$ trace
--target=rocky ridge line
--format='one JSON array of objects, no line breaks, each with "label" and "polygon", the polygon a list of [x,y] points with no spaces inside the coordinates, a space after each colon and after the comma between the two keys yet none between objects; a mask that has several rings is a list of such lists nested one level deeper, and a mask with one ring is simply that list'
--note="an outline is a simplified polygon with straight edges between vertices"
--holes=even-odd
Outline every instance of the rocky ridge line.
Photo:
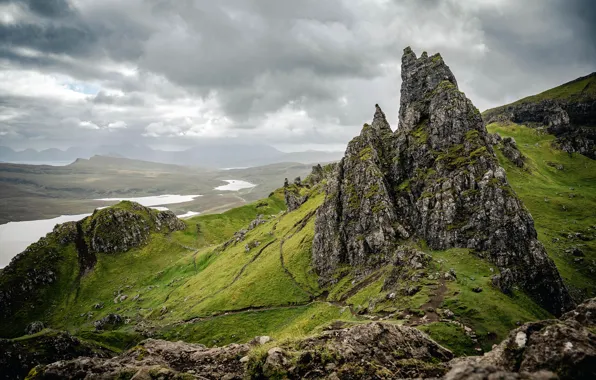
[{"label": "rocky ridge line", "polygon": [[556,147],[570,153],[579,153],[596,160],[596,133],[594,129],[596,125],[596,98],[593,94],[596,83],[596,72],[587,76],[579,78],[561,86],[571,86],[575,83],[587,80],[587,85],[579,93],[575,94],[568,99],[544,99],[537,101],[531,99],[523,99],[517,102],[485,111],[483,115],[487,123],[498,122],[512,122],[520,124],[528,124],[529,126],[546,128],[547,132],[553,134],[557,137],[554,143]]},{"label": "rocky ridge line", "polygon": [[442,250],[454,247],[469,248],[474,253],[494,263],[501,272],[493,277],[493,284],[508,294],[518,285],[537,302],[554,314],[559,315],[573,306],[573,302],[554,265],[538,240],[532,217],[515,194],[508,182],[504,169],[500,167],[480,113],[458,88],[455,78],[439,54],[430,57],[425,53],[419,58],[407,47],[402,58],[402,83],[398,130],[392,131],[382,110],[377,104],[372,124],[365,124],[360,135],[349,143],[344,157],[336,167],[334,175],[328,180],[326,200],[317,212],[313,245],[313,263],[323,286],[337,281],[335,274],[342,265],[350,265],[358,276],[363,276],[381,266],[393,263],[398,247],[405,242],[424,240],[431,249]]}]

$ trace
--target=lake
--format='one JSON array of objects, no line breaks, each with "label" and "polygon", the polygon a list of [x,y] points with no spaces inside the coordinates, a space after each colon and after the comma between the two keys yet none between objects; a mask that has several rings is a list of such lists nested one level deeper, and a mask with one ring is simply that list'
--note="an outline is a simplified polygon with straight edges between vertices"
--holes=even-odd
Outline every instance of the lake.
[{"label": "lake", "polygon": [[236,191],[247,188],[252,188],[258,186],[256,185],[246,181],[238,180],[223,180],[223,181],[228,183],[226,185],[222,185],[214,188],[214,190],[229,191]]}]

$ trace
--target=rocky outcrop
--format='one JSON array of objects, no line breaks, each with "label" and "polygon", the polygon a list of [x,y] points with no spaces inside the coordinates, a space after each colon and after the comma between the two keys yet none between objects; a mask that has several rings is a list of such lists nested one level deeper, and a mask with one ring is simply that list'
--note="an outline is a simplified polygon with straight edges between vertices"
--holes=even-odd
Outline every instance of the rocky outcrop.
[{"label": "rocky outcrop", "polygon": [[305,339],[290,345],[282,345],[270,349],[262,355],[252,357],[248,364],[249,373],[254,378],[327,379],[364,379],[377,378],[382,379],[405,378],[433,378],[443,375],[447,369],[446,362],[453,356],[451,352],[436,343],[423,333],[414,328],[376,322],[363,325],[326,331],[317,336]]},{"label": "rocky outcrop", "polygon": [[89,378],[106,379],[127,378],[194,379],[242,379],[244,372],[244,362],[240,359],[247,355],[252,346],[248,344],[233,344],[219,348],[208,348],[203,345],[180,342],[171,342],[162,340],[148,339],[118,357],[110,359],[85,357],[67,361],[61,361],[45,366],[41,366],[32,370],[28,378],[33,379],[72,379]]},{"label": "rocky outcrop", "polygon": [[29,337],[25,337],[13,340],[7,339],[0,339],[0,379],[23,379],[34,366],[52,363],[61,360],[68,360],[83,356],[94,358],[95,357],[107,358],[114,355],[115,353],[96,345],[81,340],[65,332],[52,331],[48,331],[43,334]]},{"label": "rocky outcrop", "polygon": [[347,328],[342,328],[326,331],[317,336],[276,346],[270,344],[269,348],[249,355],[252,348],[268,341],[267,337],[260,337],[247,344],[233,344],[219,348],[207,348],[203,345],[150,339],[142,342],[136,347],[114,359],[90,358],[80,358],[39,367],[31,372],[31,379],[120,378],[124,376],[137,378],[153,374],[164,379],[182,378],[221,379],[264,378],[315,379],[324,378],[332,379],[399,378],[434,377],[443,375],[448,369],[446,364],[453,356],[450,351],[442,347],[414,328],[382,323],[371,323]]},{"label": "rocky outcrop", "polygon": [[143,206],[137,203],[124,201],[113,207],[97,210],[89,217],[80,222],[91,252],[98,253],[111,253],[124,252],[136,247],[146,244],[152,231],[162,232],[166,233],[184,229],[186,225],[170,211],[156,211]]},{"label": "rocky outcrop", "polygon": [[475,367],[494,367],[502,371],[526,373],[540,373],[540,371],[548,371],[554,373],[561,379],[596,379],[596,336],[593,332],[595,325],[596,299],[591,299],[583,304],[573,311],[567,313],[558,320],[549,320],[527,323],[511,332],[507,338],[490,352],[481,357],[476,357],[459,360],[458,368]]},{"label": "rocky outcrop", "polygon": [[291,212],[299,207],[309,199],[309,190],[323,181],[334,166],[332,163],[323,167],[319,164],[312,167],[312,171],[303,182],[300,177],[295,178],[294,182],[291,185],[286,177],[284,183],[284,196],[287,209]]},{"label": "rocky outcrop", "polygon": [[[594,88],[596,84],[596,72],[560,86],[561,91],[554,89],[539,95],[526,98],[511,104],[485,111],[483,116],[487,123],[511,121],[515,123],[526,124],[530,126],[545,127],[548,132],[557,136],[554,145],[560,149],[570,153],[576,152],[596,160],[596,133],[593,128],[596,124],[596,92]],[[562,90],[564,96],[560,95]]]},{"label": "rocky outcrop", "polygon": [[519,150],[515,141],[512,137],[507,137],[502,139],[501,143],[498,147],[502,152],[504,156],[508,159],[514,164],[520,168],[524,168],[525,157]]},{"label": "rocky outcrop", "polygon": [[27,325],[25,332],[26,335],[30,335],[35,334],[42,331],[45,327],[45,326],[42,322],[38,321],[34,321]]},{"label": "rocky outcrop", "polygon": [[301,182],[299,176],[292,185],[288,183],[287,178],[284,184],[284,197],[287,209],[290,212],[296,209],[305,202],[308,198],[307,194],[303,194],[303,186]]},{"label": "rocky outcrop", "polygon": [[596,131],[592,128],[578,128],[578,129],[557,137],[557,138],[553,144],[557,148],[569,153],[579,153],[596,160]]},{"label": "rocky outcrop", "polygon": [[[313,263],[323,286],[336,281],[337,270],[343,265],[351,265],[358,277],[394,260],[396,249],[406,239],[424,239],[431,249],[468,248],[494,263],[516,285],[523,289],[545,308],[558,315],[572,307],[573,303],[552,261],[539,241],[532,218],[508,183],[504,169],[500,167],[480,113],[458,88],[456,80],[439,54],[429,57],[425,53],[418,59],[409,47],[402,58],[402,86],[398,129],[393,133],[381,109],[377,105],[372,124],[364,126],[360,135],[351,141],[332,178],[328,180],[326,200],[317,212],[313,245]],[[499,282],[500,273],[494,280]]]}]

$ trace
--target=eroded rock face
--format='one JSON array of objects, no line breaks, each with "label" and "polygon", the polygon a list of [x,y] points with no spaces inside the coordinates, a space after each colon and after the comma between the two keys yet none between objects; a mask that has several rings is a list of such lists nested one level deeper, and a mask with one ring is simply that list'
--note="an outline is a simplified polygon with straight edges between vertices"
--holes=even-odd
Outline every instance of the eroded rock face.
[{"label": "eroded rock face", "polygon": [[[313,245],[313,263],[323,285],[335,281],[334,276],[340,265],[347,264],[364,274],[393,261],[399,242],[412,237],[424,239],[432,249],[447,249],[453,247],[469,248],[496,264],[501,271],[507,271],[508,283],[520,286],[540,304],[558,316],[574,305],[553,263],[538,240],[532,217],[525,209],[508,183],[504,169],[500,167],[492,147],[493,138],[487,132],[479,112],[458,88],[456,80],[439,54],[429,57],[424,53],[419,59],[408,47],[402,59],[402,87],[398,129],[393,133],[382,112],[377,105],[372,125],[365,125],[360,135],[349,143],[345,156],[337,166],[334,178],[329,180],[325,202],[317,212]],[[495,283],[505,283],[497,277]]]},{"label": "eroded rock face", "polygon": [[[538,101],[528,101],[522,100],[512,104],[489,110],[484,115],[487,123],[511,121],[532,126],[546,127],[547,131],[557,137],[554,143],[558,148],[570,153],[576,152],[596,160],[596,134],[592,127],[596,126],[596,100],[593,95],[582,92],[568,98],[552,99],[546,99]],[[577,79],[567,85],[594,77],[596,72],[587,76]],[[587,86],[593,85],[593,79]]]}]

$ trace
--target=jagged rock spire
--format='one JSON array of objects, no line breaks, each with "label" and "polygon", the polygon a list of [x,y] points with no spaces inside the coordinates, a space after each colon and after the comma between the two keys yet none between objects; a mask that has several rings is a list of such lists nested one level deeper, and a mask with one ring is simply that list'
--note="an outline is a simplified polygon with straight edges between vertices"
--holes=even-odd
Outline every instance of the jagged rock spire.
[{"label": "jagged rock spire", "polygon": [[553,263],[538,240],[532,218],[512,190],[491,146],[479,110],[458,90],[456,79],[439,54],[417,58],[411,48],[405,48],[402,60],[402,82],[398,129],[393,134],[380,107],[376,106],[372,126],[365,125],[360,135],[351,141],[342,160],[337,167],[335,181],[330,181],[327,197],[317,214],[313,244],[313,263],[323,283],[332,281],[334,271],[342,264],[352,265],[358,273],[364,273],[393,262],[398,246],[411,238],[424,240],[430,248],[440,250],[455,247],[469,248],[494,263],[502,271],[493,278],[493,283],[507,293],[517,284],[541,305],[556,315],[571,307],[573,303]]},{"label": "jagged rock spire", "polygon": [[399,130],[412,130],[422,119],[423,115],[428,109],[430,101],[429,95],[440,85],[453,85],[457,90],[457,81],[439,53],[429,57],[424,53],[419,59],[409,47],[404,50],[402,58],[402,68],[401,72],[402,82],[400,101],[399,122]]}]

